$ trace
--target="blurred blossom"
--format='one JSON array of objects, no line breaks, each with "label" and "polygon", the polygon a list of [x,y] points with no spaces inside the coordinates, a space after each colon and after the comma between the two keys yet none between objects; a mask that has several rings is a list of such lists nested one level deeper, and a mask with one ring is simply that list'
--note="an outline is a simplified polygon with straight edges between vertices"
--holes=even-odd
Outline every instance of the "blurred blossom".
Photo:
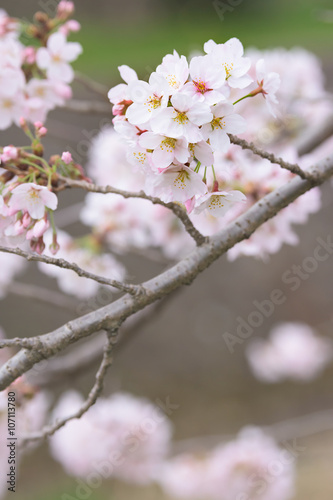
[{"label": "blurred blossom", "polygon": [[[78,420],[70,421],[51,438],[50,443],[52,456],[60,462],[69,474],[84,477],[93,472],[99,473],[105,477],[112,477],[139,484],[146,484],[155,479],[157,473],[169,450],[169,443],[171,436],[171,425],[167,418],[160,409],[144,399],[138,398],[126,393],[118,393],[106,398],[100,398],[92,408]],[[83,402],[83,398],[79,393],[73,391],[63,394],[54,411],[54,418],[62,418],[73,414]]]},{"label": "blurred blossom", "polygon": [[187,454],[176,457],[165,464],[160,476],[160,483],[167,493],[177,498],[184,498],[220,500],[287,500],[292,498],[294,490],[294,456],[289,452],[278,447],[274,440],[263,433],[259,428],[244,428],[235,440],[218,446],[210,452],[200,455]]},{"label": "blurred blossom", "polygon": [[261,381],[272,383],[288,378],[306,382],[316,377],[333,358],[333,345],[330,339],[321,338],[317,336],[312,328],[306,324],[300,323],[282,323],[275,326],[271,331],[267,340],[259,339],[252,341],[248,346],[246,352],[247,358],[254,375]]}]

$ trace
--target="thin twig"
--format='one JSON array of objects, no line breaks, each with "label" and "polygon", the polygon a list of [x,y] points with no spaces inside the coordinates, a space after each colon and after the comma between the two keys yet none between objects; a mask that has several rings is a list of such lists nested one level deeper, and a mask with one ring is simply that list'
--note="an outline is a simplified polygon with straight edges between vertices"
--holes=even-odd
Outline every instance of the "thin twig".
[{"label": "thin twig", "polygon": [[111,286],[121,291],[134,295],[136,295],[144,292],[143,288],[139,285],[125,284],[116,280],[106,278],[86,271],[81,268],[75,263],[71,263],[63,259],[59,259],[42,255],[32,254],[17,248],[12,248],[0,246],[0,252],[2,252],[17,255],[22,257],[29,261],[35,261],[56,266],[60,268],[67,269],[75,272],[79,276],[93,280],[103,285]]},{"label": "thin twig", "polygon": [[[209,238],[207,242],[196,248],[186,257],[170,268],[142,284],[146,290],[145,294],[132,296],[127,294],[112,303],[71,321],[55,330],[40,336],[38,339],[42,348],[29,350],[23,349],[6,362],[0,369],[0,390],[6,389],[9,385],[43,359],[48,359],[63,351],[70,345],[103,329],[107,330],[119,328],[124,321],[129,317],[184,285],[190,285],[196,277],[236,244],[250,237],[259,227],[272,218],[284,208],[315,186],[321,185],[333,175],[333,154],[323,159],[311,168],[312,180],[304,180],[296,176],[285,184],[265,196],[221,231]],[[322,242],[330,248],[331,242]]]},{"label": "thin twig", "polygon": [[147,200],[154,204],[158,204],[170,210],[180,219],[189,235],[194,239],[197,245],[201,245],[207,240],[194,226],[189,218],[185,209],[180,204],[173,202],[167,203],[156,197],[149,196],[142,191],[138,192],[131,192],[118,189],[108,186],[100,186],[84,181],[80,181],[69,179],[65,177],[59,176],[59,179],[64,182],[66,186],[73,188],[80,188],[90,192],[105,194],[116,194],[126,198],[138,198]]},{"label": "thin twig", "polygon": [[271,163],[280,165],[283,168],[288,170],[294,174],[299,176],[305,180],[311,180],[311,176],[308,172],[304,172],[297,164],[292,164],[287,162],[271,153],[269,153],[259,148],[252,142],[250,143],[243,139],[241,139],[234,135],[228,133],[231,143],[238,145],[244,149],[252,151],[255,154],[261,157],[270,161]]},{"label": "thin twig", "polygon": [[112,363],[112,359],[111,355],[113,346],[116,342],[117,331],[107,334],[108,340],[104,348],[103,358],[95,377],[95,382],[86,400],[75,413],[65,418],[58,420],[53,424],[45,427],[40,431],[32,434],[23,435],[20,440],[23,445],[28,441],[44,439],[52,435],[61,428],[68,422],[72,420],[81,418],[96,402],[102,391],[103,390],[105,377],[108,370]]}]

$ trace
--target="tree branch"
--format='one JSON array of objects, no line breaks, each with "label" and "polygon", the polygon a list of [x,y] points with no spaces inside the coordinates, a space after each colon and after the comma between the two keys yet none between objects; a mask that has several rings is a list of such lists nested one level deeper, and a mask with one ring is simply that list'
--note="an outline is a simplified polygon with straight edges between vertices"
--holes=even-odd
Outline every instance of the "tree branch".
[{"label": "tree branch", "polygon": [[303,171],[297,164],[292,164],[285,161],[283,159],[265,151],[259,148],[252,142],[248,142],[243,139],[241,139],[234,135],[228,133],[231,143],[238,145],[244,149],[252,151],[255,154],[261,157],[270,161],[271,163],[280,165],[283,168],[288,170],[294,174],[298,175],[303,179],[307,179],[311,180],[311,175],[307,172]]},{"label": "tree branch", "polygon": [[295,177],[291,181],[265,196],[223,230],[195,249],[185,258],[166,271],[143,284],[147,293],[134,296],[127,294],[112,303],[93,312],[71,321],[53,332],[38,337],[40,348],[31,350],[23,349],[9,360],[0,370],[0,390],[5,389],[18,377],[26,372],[43,359],[47,359],[62,351],[71,344],[100,330],[118,329],[125,319],[150,304],[169,294],[183,285],[189,285],[202,272],[228,250],[241,241],[250,237],[255,230],[300,196],[315,186],[320,185],[333,174],[333,154],[311,168],[311,181]]},{"label": "tree branch", "polygon": [[79,267],[77,264],[68,262],[63,259],[59,259],[46,256],[28,253],[18,248],[12,248],[0,246],[0,252],[18,255],[29,261],[35,261],[53,265],[57,267],[74,271],[78,276],[87,278],[95,281],[103,285],[111,286],[119,290],[130,294],[135,295],[144,291],[141,285],[125,284],[116,280],[104,278],[104,277],[88,272]]},{"label": "tree branch", "polygon": [[166,203],[159,199],[159,198],[146,195],[143,191],[137,192],[131,192],[118,189],[108,186],[98,186],[92,183],[89,183],[85,181],[78,181],[59,176],[59,179],[64,182],[66,186],[73,188],[80,188],[90,192],[105,194],[117,194],[125,198],[138,198],[148,200],[152,203],[161,205],[171,210],[182,222],[186,230],[199,246],[201,245],[207,240],[194,226],[192,222],[189,218],[185,209],[177,203],[173,202]]},{"label": "tree branch", "polygon": [[20,438],[20,443],[24,444],[29,441],[42,439],[52,435],[59,429],[65,425],[68,422],[72,420],[81,418],[96,402],[103,389],[105,377],[108,370],[112,363],[112,359],[111,354],[113,347],[117,340],[117,331],[107,332],[108,341],[104,347],[103,358],[95,377],[95,382],[86,400],[79,409],[73,414],[65,418],[58,420],[53,424],[45,427],[40,431],[32,434],[24,435]]}]

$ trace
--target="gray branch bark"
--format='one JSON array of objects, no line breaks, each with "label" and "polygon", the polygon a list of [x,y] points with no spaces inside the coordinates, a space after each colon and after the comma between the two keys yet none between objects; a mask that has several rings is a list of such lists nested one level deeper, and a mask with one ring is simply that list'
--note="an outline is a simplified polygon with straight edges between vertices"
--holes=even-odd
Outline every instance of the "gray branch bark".
[{"label": "gray branch bark", "polygon": [[260,200],[245,213],[223,230],[198,247],[185,258],[171,268],[143,284],[146,293],[134,296],[127,294],[114,302],[98,310],[71,321],[54,331],[36,338],[36,348],[28,349],[23,349],[11,358],[0,370],[0,390],[3,390],[17,378],[25,373],[41,360],[49,358],[64,350],[69,345],[100,330],[117,330],[127,317],[160,299],[183,285],[189,285],[195,278],[235,244],[249,237],[259,227],[300,196],[315,186],[320,185],[333,174],[333,154],[317,164],[311,170],[311,180],[306,180],[296,177],[286,184],[272,192]]}]

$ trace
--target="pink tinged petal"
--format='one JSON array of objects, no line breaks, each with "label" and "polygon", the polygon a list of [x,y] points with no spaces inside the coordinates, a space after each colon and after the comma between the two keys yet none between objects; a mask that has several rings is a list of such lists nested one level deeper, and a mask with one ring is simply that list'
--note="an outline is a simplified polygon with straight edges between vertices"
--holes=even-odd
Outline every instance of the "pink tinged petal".
[{"label": "pink tinged petal", "polygon": [[201,126],[201,125],[209,123],[213,119],[213,115],[211,111],[209,106],[204,104],[199,104],[201,105],[193,106],[187,113],[187,115],[190,121],[196,125]]},{"label": "pink tinged petal", "polygon": [[202,142],[197,143],[194,148],[195,157],[200,161],[203,166],[209,166],[213,165],[214,161],[214,156],[211,147],[204,141],[200,141]]},{"label": "pink tinged petal", "polygon": [[158,135],[160,134],[155,134],[151,132],[146,132],[140,135],[139,142],[140,146],[147,149],[153,149],[157,148],[164,139],[164,136]]},{"label": "pink tinged petal", "polygon": [[186,163],[188,160],[190,155],[188,150],[187,141],[183,140],[177,140],[176,146],[174,152],[176,160],[180,162],[181,163]]},{"label": "pink tinged petal", "polygon": [[47,189],[43,189],[40,193],[40,196],[46,207],[52,210],[56,210],[56,209],[58,205],[58,199],[55,193],[52,192]]},{"label": "pink tinged petal", "polygon": [[128,87],[124,84],[118,84],[118,85],[110,89],[108,93],[108,97],[110,101],[114,104],[115,104],[125,99]]},{"label": "pink tinged petal", "polygon": [[155,168],[158,168],[163,169],[171,165],[174,159],[174,152],[169,149],[168,150],[164,148],[163,150],[160,148],[158,148],[153,151],[152,156],[152,162]]},{"label": "pink tinged petal", "polygon": [[62,56],[63,56],[63,60],[67,62],[72,62],[77,59],[77,58],[83,51],[82,47],[79,43],[75,42],[70,42],[66,44],[66,47],[64,52]]},{"label": "pink tinged petal", "polygon": [[205,43],[204,46],[204,51],[208,54],[212,52],[217,46],[216,42],[210,39],[210,40]]},{"label": "pink tinged petal", "polygon": [[183,134],[186,140],[191,143],[195,143],[200,141],[202,140],[202,136],[201,132],[198,127],[194,124],[190,122],[189,122],[182,126],[183,130]]},{"label": "pink tinged petal", "polygon": [[126,117],[131,124],[136,125],[140,125],[147,122],[151,117],[151,114],[147,108],[140,103],[135,102],[129,106],[126,112]]},{"label": "pink tinged petal", "polygon": [[220,129],[214,129],[211,133],[209,138],[210,140],[210,144],[213,150],[215,151],[226,152],[228,149],[230,145],[230,140],[227,134],[224,130]]},{"label": "pink tinged petal", "polygon": [[60,62],[58,63],[52,63],[47,72],[48,77],[53,80],[63,81],[64,82],[69,83],[73,80],[74,76],[74,71],[71,66],[64,62]]},{"label": "pink tinged petal", "polygon": [[245,88],[253,82],[253,80],[250,76],[246,75],[236,78],[233,76],[232,76],[228,79],[228,83],[231,88],[236,88],[243,89]]},{"label": "pink tinged petal", "polygon": [[56,32],[50,36],[47,43],[47,47],[50,52],[54,54],[58,53],[64,49],[65,49],[67,42],[66,38],[64,34],[59,32]]},{"label": "pink tinged petal", "polygon": [[173,95],[171,99],[171,102],[175,109],[180,112],[184,112],[188,111],[193,103],[193,102],[189,96],[185,94],[178,93],[178,94]]},{"label": "pink tinged petal", "polygon": [[244,49],[242,44],[238,38],[234,37],[230,39],[224,44],[224,45],[230,49],[235,58],[236,59],[237,59],[243,56],[244,52]]},{"label": "pink tinged petal", "polygon": [[174,118],[178,117],[177,116],[177,112],[171,107],[164,109],[156,116],[152,118],[151,123],[151,128],[155,133],[164,135],[170,137],[176,138],[181,136],[183,128],[181,124],[175,122]]},{"label": "pink tinged petal", "polygon": [[137,81],[138,79],[137,73],[131,68],[129,66],[125,65],[122,65],[118,67],[118,69],[120,73],[121,78],[128,84],[134,81]]},{"label": "pink tinged petal", "polygon": [[134,81],[129,84],[128,89],[129,96],[131,100],[137,103],[141,103],[141,104],[145,102],[151,93],[151,89],[148,83],[140,80],[136,81]]},{"label": "pink tinged petal", "polygon": [[236,114],[233,114],[225,116],[223,120],[225,124],[224,129],[227,133],[236,134],[240,134],[245,132],[247,128],[247,123],[245,119],[241,116]]},{"label": "pink tinged petal", "polygon": [[45,69],[49,67],[51,63],[51,58],[50,54],[46,48],[42,47],[43,48],[38,49],[36,57],[36,61],[38,66],[43,69]]}]

